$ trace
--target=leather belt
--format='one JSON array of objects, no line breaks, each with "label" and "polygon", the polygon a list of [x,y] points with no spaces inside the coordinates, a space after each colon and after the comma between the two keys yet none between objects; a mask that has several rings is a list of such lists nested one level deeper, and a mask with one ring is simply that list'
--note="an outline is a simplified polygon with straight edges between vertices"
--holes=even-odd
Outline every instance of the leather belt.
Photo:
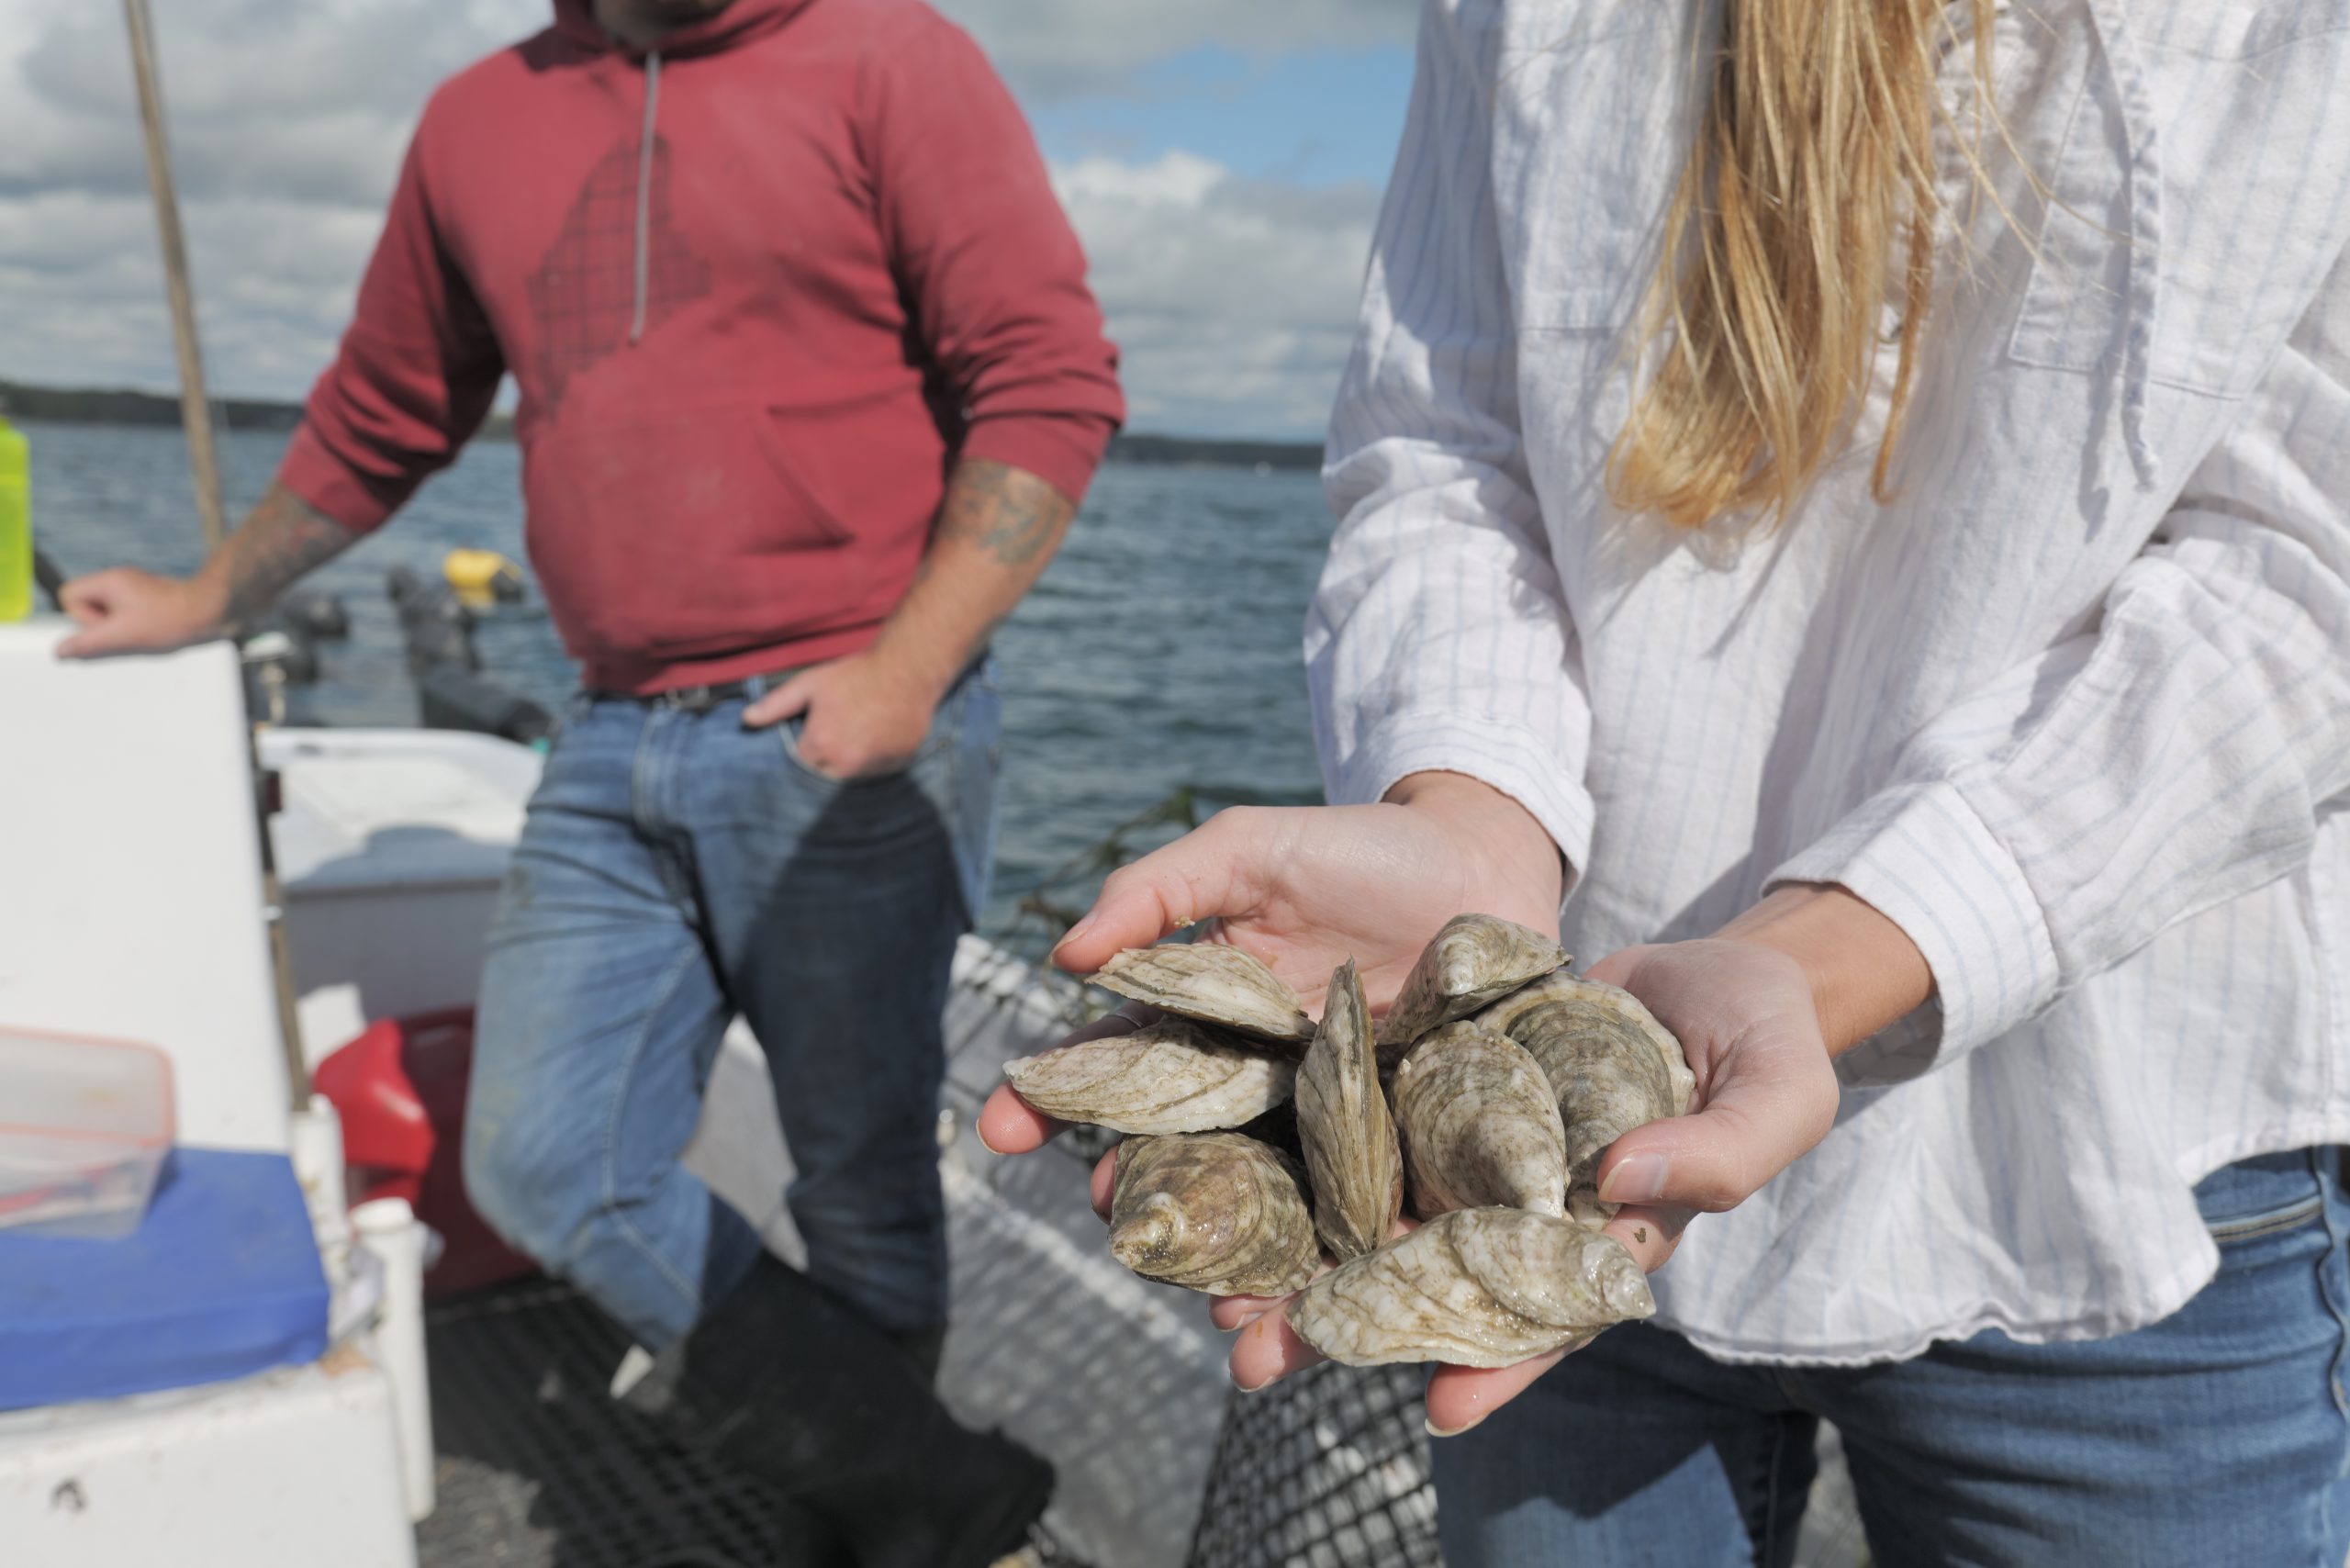
[{"label": "leather belt", "polygon": [[707,713],[724,702],[752,700],[779,687],[795,671],[784,670],[731,681],[686,687],[643,694],[596,692],[591,695],[602,700],[626,701],[695,714]]}]

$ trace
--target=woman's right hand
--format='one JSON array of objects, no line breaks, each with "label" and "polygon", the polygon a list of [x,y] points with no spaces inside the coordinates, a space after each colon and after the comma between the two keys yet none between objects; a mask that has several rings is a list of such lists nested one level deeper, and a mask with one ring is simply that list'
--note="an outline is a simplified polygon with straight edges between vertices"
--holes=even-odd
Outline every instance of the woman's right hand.
[{"label": "woman's right hand", "polygon": [[1214,920],[1208,938],[1238,945],[1269,964],[1316,1012],[1331,972],[1351,958],[1374,1012],[1384,1009],[1426,945],[1447,921],[1466,911],[1497,915],[1555,935],[1564,868],[1558,851],[1541,826],[1510,797],[1461,775],[1427,772],[1404,778],[1377,805],[1315,808],[1236,808],[1221,812],[1197,831],[1111,875],[1089,915],[1065,935],[1053,959],[1073,972],[1091,973],[1121,949],[1149,945],[1180,927]]}]

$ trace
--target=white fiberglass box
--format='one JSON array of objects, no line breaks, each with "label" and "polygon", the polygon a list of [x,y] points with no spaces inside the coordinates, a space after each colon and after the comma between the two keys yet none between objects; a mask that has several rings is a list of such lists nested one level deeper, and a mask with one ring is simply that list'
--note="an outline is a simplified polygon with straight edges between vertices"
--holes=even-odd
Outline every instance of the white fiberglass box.
[{"label": "white fiberglass box", "polygon": [[435,731],[285,728],[263,732],[262,762],[279,777],[282,808],[272,823],[307,1058],[315,1064],[375,1021],[473,1004],[477,991],[483,944],[542,759],[527,747],[490,736]]},{"label": "white fiberglass box", "polygon": [[170,655],[71,663],[55,655],[68,623],[50,618],[0,626],[0,1027],[148,1042],[173,1061],[179,1140],[213,1148],[282,1151],[287,1146],[288,1082],[268,958],[257,814],[240,669],[227,644],[214,643]]}]

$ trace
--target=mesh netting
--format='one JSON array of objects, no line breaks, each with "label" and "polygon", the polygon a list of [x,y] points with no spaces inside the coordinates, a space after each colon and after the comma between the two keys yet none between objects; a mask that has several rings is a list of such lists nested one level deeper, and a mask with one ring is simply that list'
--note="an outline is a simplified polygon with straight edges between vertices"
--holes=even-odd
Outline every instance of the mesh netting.
[{"label": "mesh netting", "polygon": [[1189,1559],[1190,1568],[1435,1568],[1441,1564],[1424,1423],[1423,1369],[1413,1365],[1356,1370],[1327,1362],[1230,1402],[1209,1476]]}]

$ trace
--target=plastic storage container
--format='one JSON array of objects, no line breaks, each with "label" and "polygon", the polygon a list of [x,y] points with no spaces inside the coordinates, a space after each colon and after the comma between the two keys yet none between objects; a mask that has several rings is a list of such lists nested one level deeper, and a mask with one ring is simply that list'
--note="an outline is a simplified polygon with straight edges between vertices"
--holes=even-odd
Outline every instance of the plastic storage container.
[{"label": "plastic storage container", "polygon": [[126,1237],[138,1229],[172,1144],[175,1124],[169,1058],[151,1047],[128,1042],[45,1034],[0,1026],[0,1228],[28,1234],[103,1238]]}]

